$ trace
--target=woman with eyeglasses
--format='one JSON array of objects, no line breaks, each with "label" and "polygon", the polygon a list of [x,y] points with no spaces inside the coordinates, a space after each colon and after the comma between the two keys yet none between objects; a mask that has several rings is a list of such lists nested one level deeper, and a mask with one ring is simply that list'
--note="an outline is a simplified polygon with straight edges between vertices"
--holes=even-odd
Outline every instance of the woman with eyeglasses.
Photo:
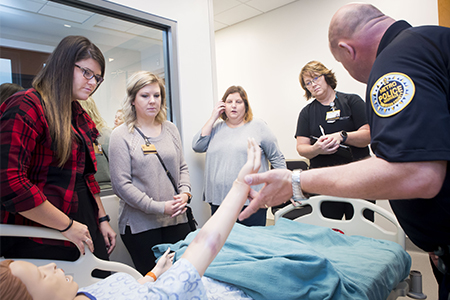
[{"label": "woman with eyeglasses", "polygon": [[[93,144],[99,134],[93,121],[81,107],[77,100],[85,100],[94,93],[103,80],[105,69],[105,60],[100,50],[84,36],[68,36],[61,41],[49,57],[44,67],[33,80],[33,88],[17,93],[0,106],[1,164],[0,179],[2,183],[1,198],[1,223],[51,227],[60,231],[84,253],[84,243],[99,258],[106,259],[114,248],[116,235],[111,227],[99,196],[100,188],[94,177],[96,170],[96,162]],[[4,257],[76,260],[79,255],[78,249],[68,242],[51,241],[43,239],[13,238],[1,238],[1,253]]]},{"label": "woman with eyeglasses", "polygon": [[[336,91],[337,81],[334,73],[318,61],[311,61],[303,67],[299,76],[300,83],[305,92],[306,99],[316,98],[303,109],[299,115],[295,137],[297,141],[297,152],[310,160],[310,168],[316,168],[344,164],[365,158],[369,156],[370,130],[365,111],[365,104],[361,97],[355,94],[348,94]],[[353,215],[350,204],[327,203],[322,204],[322,213],[327,217],[341,220],[344,214],[348,220]]]}]

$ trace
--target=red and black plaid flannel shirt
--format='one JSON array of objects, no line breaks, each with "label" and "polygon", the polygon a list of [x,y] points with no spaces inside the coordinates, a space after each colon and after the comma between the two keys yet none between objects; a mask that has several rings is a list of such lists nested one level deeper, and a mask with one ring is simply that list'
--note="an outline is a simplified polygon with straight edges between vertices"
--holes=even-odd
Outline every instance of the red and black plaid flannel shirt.
[{"label": "red and black plaid flannel shirt", "polygon": [[[86,149],[82,142],[73,140],[70,158],[62,168],[58,167],[58,163],[54,154],[54,145],[52,141],[39,94],[36,90],[30,89],[15,94],[0,106],[0,176],[1,188],[0,192],[1,204],[1,223],[29,225],[36,226],[40,225],[21,216],[18,212],[29,210],[42,204],[45,200],[49,200],[52,204],[68,215],[78,210],[78,201],[77,194],[74,190],[77,173],[82,174],[84,170]],[[95,155],[92,143],[98,137],[98,132],[92,120],[75,100],[72,105],[72,129],[77,126],[76,135],[81,134],[88,147],[96,169]],[[85,178],[93,195],[100,192],[99,184],[94,180],[94,174],[90,174]],[[48,244],[62,244],[55,241],[33,239],[38,242]],[[63,245],[72,245],[68,241]]]}]

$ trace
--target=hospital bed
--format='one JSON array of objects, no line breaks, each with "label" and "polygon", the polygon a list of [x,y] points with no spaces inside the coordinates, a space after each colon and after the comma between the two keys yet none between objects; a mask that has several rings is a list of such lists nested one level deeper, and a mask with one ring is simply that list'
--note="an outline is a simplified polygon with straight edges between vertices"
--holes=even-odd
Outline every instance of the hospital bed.
[{"label": "hospital bed", "polygon": [[[346,199],[323,196],[316,196],[302,203],[302,206],[311,205],[313,213],[299,217],[296,221],[303,222],[309,224],[332,228],[342,232],[346,235],[359,235],[392,241],[400,245],[404,250],[405,244],[405,237],[404,233],[398,224],[394,215],[383,209],[364,200]],[[137,279],[142,277],[136,270],[122,263],[103,261],[94,257],[90,251],[85,247],[86,255],[82,256],[75,262],[57,261],[52,261],[36,259],[26,259],[39,266],[54,262],[68,274],[73,276],[75,281],[81,286],[86,286],[100,280],[91,276],[92,270],[99,269],[117,272],[125,272],[130,274]],[[62,234],[55,230],[44,228],[14,225],[0,224],[0,234],[3,236],[18,236],[48,238],[67,240]],[[350,220],[333,220],[325,218],[320,214],[320,204],[324,201],[344,201],[352,204],[355,212],[354,217]],[[221,293],[230,293],[227,295],[221,295],[223,299],[251,299],[243,297],[233,286],[223,282],[218,279],[212,279],[204,276],[203,283],[208,291],[215,291]],[[394,230],[387,230],[363,218],[362,216],[364,209],[371,209],[376,213],[377,217],[381,216],[393,224]],[[404,296],[408,291],[408,283],[405,281],[399,283],[391,293],[387,299],[392,300],[400,296]],[[275,213],[276,225],[284,215],[291,211],[303,209],[300,207],[295,207],[291,204]],[[234,229],[229,239],[233,238]],[[232,267],[231,264],[227,264],[227,268]],[[276,226],[270,226],[266,229],[269,229]],[[248,244],[244,247],[248,249]],[[161,253],[165,250],[161,248]],[[297,287],[292,286],[293,290]],[[213,264],[211,269],[214,269]]]},{"label": "hospital bed", "polygon": [[[290,204],[277,211],[274,216],[275,223],[285,216],[290,216],[294,221],[317,226],[327,227],[346,235],[355,236],[362,236],[377,239],[393,241],[405,249],[405,234],[394,215],[390,212],[379,206],[365,200],[320,195],[314,196],[295,205]],[[324,217],[321,212],[320,208],[322,203],[331,201],[344,202],[352,205],[354,212],[353,217],[349,220],[337,220]],[[410,288],[411,282],[407,277],[405,280],[399,283],[396,288],[392,291],[387,299],[392,300],[398,297],[408,295]],[[363,214],[366,209],[373,211],[375,218],[375,222],[366,219]],[[376,223],[389,224],[388,226],[381,227]]]},{"label": "hospital bed", "polygon": [[[281,209],[276,215],[276,223],[272,226],[247,227],[236,223],[225,244],[206,271],[205,276],[227,283],[238,288],[254,299],[281,299],[285,300],[308,299],[369,299],[390,300],[407,294],[408,286],[405,280],[410,275],[411,258],[405,250],[405,235],[393,215],[383,209],[364,200],[343,199],[324,197],[315,197],[303,202],[312,206],[312,214],[305,216],[312,225],[280,217],[290,210],[301,210],[292,206]],[[321,216],[318,208],[321,202],[327,200],[341,200],[352,204],[355,208],[355,217],[350,220],[329,220]],[[176,259],[181,256],[195,237],[196,232],[192,232],[184,240],[174,244],[160,244],[153,249],[157,257],[163,254],[169,246],[175,253]],[[393,228],[388,230],[362,218],[365,209],[370,209],[390,222]]]}]

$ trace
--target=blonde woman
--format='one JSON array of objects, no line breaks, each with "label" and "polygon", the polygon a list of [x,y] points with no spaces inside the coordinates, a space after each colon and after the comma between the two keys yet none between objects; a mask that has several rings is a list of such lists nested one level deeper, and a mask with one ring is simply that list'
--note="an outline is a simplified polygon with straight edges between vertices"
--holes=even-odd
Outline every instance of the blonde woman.
[{"label": "blonde woman", "polygon": [[[112,131],[110,142],[110,167],[113,190],[120,199],[119,228],[122,240],[127,248],[138,271],[144,274],[155,266],[155,257],[151,249],[154,245],[162,243],[174,243],[185,238],[190,231],[185,212],[188,201],[191,197],[190,179],[187,165],[184,159],[180,135],[175,125],[166,119],[166,107],[165,90],[162,80],[151,72],[141,71],[134,74],[127,82],[127,95],[123,106],[125,123]],[[164,169],[158,155],[173,178],[176,187],[176,191]]]},{"label": "blonde woman", "polygon": [[114,122],[114,129],[118,127],[119,126],[124,123],[124,114],[122,109],[118,109],[115,115]]}]

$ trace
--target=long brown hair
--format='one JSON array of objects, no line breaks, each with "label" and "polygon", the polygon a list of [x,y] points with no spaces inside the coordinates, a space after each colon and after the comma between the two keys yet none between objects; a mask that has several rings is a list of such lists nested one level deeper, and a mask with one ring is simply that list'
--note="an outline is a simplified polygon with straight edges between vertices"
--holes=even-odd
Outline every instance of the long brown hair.
[{"label": "long brown hair", "polygon": [[13,275],[9,266],[14,260],[5,260],[0,262],[0,299],[15,300],[33,300],[26,287],[24,283],[17,277]]},{"label": "long brown hair", "polygon": [[[34,79],[32,85],[41,94],[44,104],[44,110],[52,139],[55,144],[55,153],[61,168],[64,165],[70,156],[72,142],[74,135],[71,129],[73,82],[73,78],[75,63],[81,60],[92,58],[100,65],[102,78],[105,72],[105,60],[103,55],[99,48],[86,38],[81,36],[67,36],[61,41],[47,60],[45,65]],[[97,86],[93,93],[99,87]]]}]

